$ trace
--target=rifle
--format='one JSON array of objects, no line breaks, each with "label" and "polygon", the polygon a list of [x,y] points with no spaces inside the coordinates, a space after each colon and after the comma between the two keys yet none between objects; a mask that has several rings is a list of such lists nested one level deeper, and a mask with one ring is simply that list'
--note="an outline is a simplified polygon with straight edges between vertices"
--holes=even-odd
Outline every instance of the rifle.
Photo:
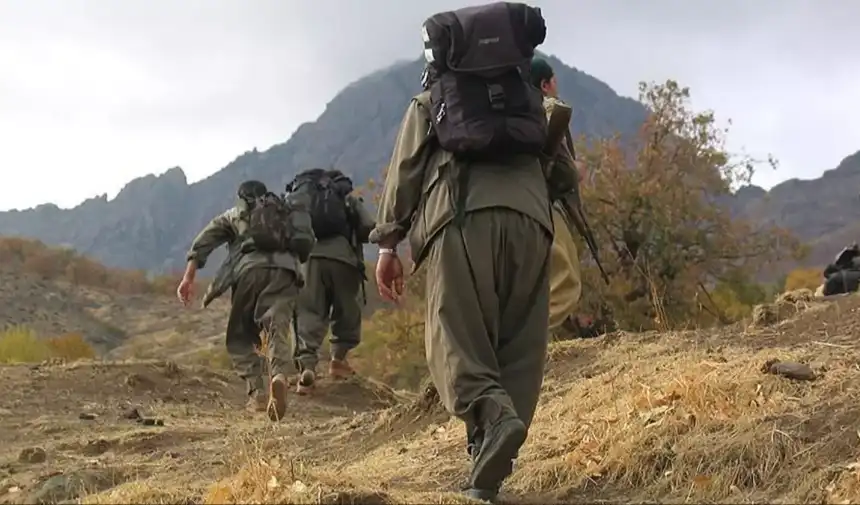
[{"label": "rifle", "polygon": [[[562,142],[567,140],[566,136],[569,130],[569,125],[572,115],[572,108],[558,101],[553,107],[548,122],[548,134],[544,149],[544,153],[546,157],[546,173],[550,174]],[[554,200],[560,204],[579,234],[584,240],[599,270],[604,281],[608,286],[610,282],[609,277],[602,265],[599,258],[598,246],[591,229],[582,210],[578,182],[573,189],[576,205],[572,206],[565,196]]]}]

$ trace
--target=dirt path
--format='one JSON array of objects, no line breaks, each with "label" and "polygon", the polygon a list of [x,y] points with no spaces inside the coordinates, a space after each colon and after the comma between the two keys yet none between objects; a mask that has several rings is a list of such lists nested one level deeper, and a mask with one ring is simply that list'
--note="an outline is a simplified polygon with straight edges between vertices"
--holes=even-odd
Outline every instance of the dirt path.
[{"label": "dirt path", "polygon": [[92,494],[122,483],[166,478],[173,486],[185,482],[188,490],[187,500],[198,501],[206,486],[235,470],[237,455],[253,451],[267,454],[267,446],[279,448],[271,457],[298,457],[310,461],[350,454],[329,441],[337,436],[349,438],[350,430],[362,431],[361,421],[370,422],[366,413],[393,405],[398,399],[392,391],[378,384],[360,380],[333,383],[323,379],[314,397],[291,396],[288,417],[275,426],[262,416],[243,411],[245,396],[241,383],[231,375],[192,367],[180,367],[170,362],[0,366],[0,448],[0,502],[68,500],[78,494]]},{"label": "dirt path", "polygon": [[[860,397],[860,298],[852,297],[825,304],[811,303],[798,318],[764,328],[733,327],[661,334],[618,333],[599,339],[558,343],[551,347],[541,402],[516,468],[505,487],[506,498],[515,502],[610,502],[860,503],[860,434],[856,427]],[[462,503],[454,493],[468,474],[462,422],[447,419],[434,397],[404,397],[373,381],[322,382],[315,397],[290,396],[289,416],[277,425],[243,410],[245,398],[241,382],[231,373],[161,361],[0,367],[0,503],[59,502],[80,497],[91,503]],[[762,371],[771,359],[808,364],[817,373],[814,380],[793,380]],[[152,425],[128,418],[133,408]]]}]

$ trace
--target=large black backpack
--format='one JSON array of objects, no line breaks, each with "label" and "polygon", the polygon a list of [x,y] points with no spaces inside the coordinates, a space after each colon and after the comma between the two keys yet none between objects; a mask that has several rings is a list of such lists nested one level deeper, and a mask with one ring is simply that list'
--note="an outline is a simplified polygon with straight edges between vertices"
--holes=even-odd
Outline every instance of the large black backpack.
[{"label": "large black backpack", "polygon": [[497,2],[436,14],[427,19],[423,26],[424,51],[427,67],[425,87],[430,90],[431,118],[439,143],[443,149],[464,158],[489,159],[515,154],[539,154],[544,147],[547,134],[547,121],[540,91],[530,83],[530,64],[535,48],[545,40],[546,28],[540,9],[520,3]]},{"label": "large black backpack", "polygon": [[316,239],[324,239],[339,235],[349,237],[352,230],[350,217],[346,202],[346,196],[353,191],[353,184],[350,178],[337,170],[311,169],[298,174],[295,178],[287,187],[290,192],[309,195],[309,211]]}]

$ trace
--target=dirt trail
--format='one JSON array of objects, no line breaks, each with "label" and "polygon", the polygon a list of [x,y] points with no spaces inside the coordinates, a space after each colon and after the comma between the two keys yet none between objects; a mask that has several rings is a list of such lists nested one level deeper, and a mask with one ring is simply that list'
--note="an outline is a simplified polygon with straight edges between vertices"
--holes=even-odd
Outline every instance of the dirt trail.
[{"label": "dirt trail", "polygon": [[[778,502],[855,503],[860,501],[860,359],[860,296],[825,303],[805,301],[794,319],[762,328],[735,326],[701,331],[637,334],[619,333],[592,340],[559,343],[551,347],[542,398],[531,433],[504,491],[509,502]],[[324,376],[317,394],[309,398],[291,395],[288,417],[278,424],[244,411],[243,385],[232,373],[161,361],[0,366],[0,502],[59,502],[79,497],[89,503],[464,503],[455,493],[468,475],[462,424],[445,416],[433,395],[405,396],[370,380],[330,382]],[[763,365],[775,359],[808,364],[816,373],[815,381],[795,380],[763,372]],[[126,418],[133,407],[153,425]]]},{"label": "dirt trail", "polygon": [[126,482],[165,478],[173,485],[187,486],[186,500],[198,501],[206,486],[234,470],[236,454],[253,449],[268,451],[264,445],[277,443],[280,451],[288,448],[290,454],[269,454],[302,458],[308,461],[328,458],[343,449],[327,441],[358,427],[362,414],[388,407],[404,399],[382,385],[358,379],[334,382],[321,380],[318,393],[311,397],[291,396],[288,417],[275,426],[262,415],[244,412],[245,393],[239,381],[228,373],[219,373],[202,368],[178,366],[172,362],[155,361],[130,363],[88,363],[0,367],[1,398],[0,421],[0,500],[8,503],[51,496],[70,499],[74,492],[48,490],[52,476],[64,474],[60,488],[79,477],[85,481],[82,494],[91,494]]}]

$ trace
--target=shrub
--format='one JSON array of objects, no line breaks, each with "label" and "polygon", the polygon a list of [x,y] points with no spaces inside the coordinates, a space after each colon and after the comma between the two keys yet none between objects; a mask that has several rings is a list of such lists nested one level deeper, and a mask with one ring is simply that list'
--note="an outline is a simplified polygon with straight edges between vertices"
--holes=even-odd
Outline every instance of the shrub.
[{"label": "shrub", "polygon": [[[24,272],[41,276],[46,279],[64,281],[77,285],[108,289],[124,294],[159,294],[173,296],[183,273],[177,272],[158,276],[152,279],[148,278],[147,273],[141,270],[129,270],[110,268],[89,257],[82,255],[71,249],[51,247],[37,240],[14,237],[0,237],[0,263],[14,266]],[[209,280],[199,276],[196,283],[196,292],[202,295]]]},{"label": "shrub", "polygon": [[822,270],[817,268],[801,268],[791,271],[787,276],[785,282],[784,291],[794,291],[800,289],[809,289],[814,291],[817,287],[823,283],[823,279]]},{"label": "shrub", "polygon": [[71,333],[49,339],[45,341],[52,357],[61,358],[69,360],[86,359],[91,359],[95,358],[95,352],[91,345],[78,333]]},{"label": "shrub", "polygon": [[365,321],[362,331],[362,344],[355,349],[356,366],[361,373],[371,376],[396,388],[413,390],[419,387],[427,372],[424,338],[424,311],[411,306],[410,308],[385,309],[378,310],[370,320]]},{"label": "shrub", "polygon": [[200,365],[215,369],[224,370],[228,370],[232,369],[232,360],[224,346],[218,346],[201,350],[195,353],[193,360],[196,363]]},{"label": "shrub", "polygon": [[45,341],[38,339],[34,332],[27,328],[21,326],[17,326],[6,329],[0,335],[0,363],[20,363],[41,362],[51,356],[51,350]]},{"label": "shrub", "polygon": [[0,363],[27,363],[40,362],[50,358],[60,358],[68,360],[87,359],[93,359],[96,355],[95,350],[80,334],[72,333],[48,339],[40,339],[34,331],[23,326],[17,326],[6,329],[0,334]]}]

